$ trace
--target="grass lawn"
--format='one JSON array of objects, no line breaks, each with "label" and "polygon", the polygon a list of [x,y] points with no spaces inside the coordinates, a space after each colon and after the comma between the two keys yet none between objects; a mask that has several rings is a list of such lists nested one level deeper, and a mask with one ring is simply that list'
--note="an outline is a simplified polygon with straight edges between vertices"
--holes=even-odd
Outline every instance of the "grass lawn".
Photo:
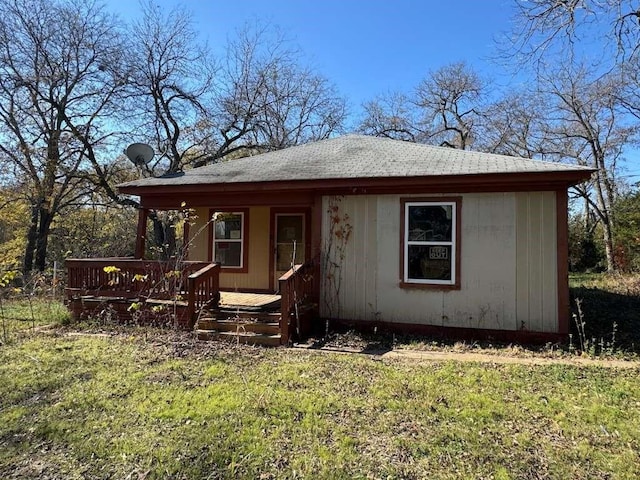
[{"label": "grass lawn", "polygon": [[55,299],[39,298],[35,297],[31,299],[22,297],[8,300],[2,299],[0,311],[0,345],[9,342],[20,335],[27,330],[50,324],[60,324],[68,322],[70,316],[68,311],[61,301]]},{"label": "grass lawn", "polygon": [[282,349],[264,349],[197,342],[188,334],[154,332],[141,329],[106,337],[28,334],[0,348],[0,478],[110,478],[259,479],[282,478],[354,478],[635,479],[640,477],[640,370],[598,367],[498,365],[450,362],[428,363],[379,361],[372,357]]}]

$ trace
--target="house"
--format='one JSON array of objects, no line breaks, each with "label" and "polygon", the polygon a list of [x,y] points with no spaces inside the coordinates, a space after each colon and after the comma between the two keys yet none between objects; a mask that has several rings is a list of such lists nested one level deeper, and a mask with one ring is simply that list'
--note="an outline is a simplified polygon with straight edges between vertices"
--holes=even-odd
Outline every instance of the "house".
[{"label": "house", "polygon": [[[325,319],[348,324],[405,331],[526,341],[547,341],[565,338],[569,331],[567,191],[570,186],[591,178],[592,168],[432,146],[359,135],[348,135],[189,170],[181,174],[136,180],[119,186],[120,192],[141,198],[136,259],[122,260],[122,270],[143,272],[154,268],[148,260],[142,267],[148,211],[189,208],[197,218],[185,231],[188,245],[188,262],[182,262],[189,306],[183,323],[190,329],[198,318],[213,331],[225,330],[215,318],[203,317],[201,311],[219,309],[218,297],[236,293],[281,300],[280,311],[268,312],[277,327],[272,333],[276,343],[286,343]],[[70,276],[77,275],[68,298],[89,297],[88,273],[71,260]],[[100,265],[115,264],[113,258],[94,263],[94,275],[106,295],[105,275],[99,271]],[[244,318],[243,332],[259,322]],[[131,294],[131,281],[119,286]]]}]

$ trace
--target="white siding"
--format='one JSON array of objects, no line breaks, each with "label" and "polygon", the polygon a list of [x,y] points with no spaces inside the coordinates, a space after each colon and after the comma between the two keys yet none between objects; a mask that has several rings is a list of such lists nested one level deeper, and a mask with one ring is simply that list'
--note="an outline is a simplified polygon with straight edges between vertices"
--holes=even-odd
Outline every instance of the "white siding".
[{"label": "white siding", "polygon": [[516,195],[518,217],[517,232],[517,314],[522,323],[521,327],[527,330],[543,332],[556,332],[558,327],[557,316],[558,309],[557,296],[557,280],[556,205],[554,192],[524,192]]},{"label": "white siding", "polygon": [[[411,289],[400,287],[400,247],[401,195],[344,196],[339,203],[339,214],[348,216],[346,223],[352,226],[351,236],[344,249],[344,260],[340,262],[335,255],[336,238],[329,240],[331,216],[323,218],[322,243],[324,252],[333,240],[331,260],[343,265],[334,271],[340,278],[327,281],[326,257],[324,261],[321,315],[346,319],[423,324],[486,329],[548,331],[557,323],[557,301],[555,271],[555,198],[553,193],[518,194],[514,193],[480,193],[455,195],[462,198],[461,225],[460,290]],[[537,199],[531,211],[521,205],[531,195]],[[324,197],[322,211],[327,212],[333,197]],[[330,292],[340,283],[338,299]],[[527,261],[520,258],[526,250]]]},{"label": "white siding", "polygon": [[[352,232],[347,242],[343,242],[339,235],[330,236],[332,215],[324,215],[322,229],[322,247],[324,252],[329,251],[333,252],[331,259],[324,257],[322,277],[326,280],[321,297],[321,315],[352,319],[375,319],[377,291],[377,271],[379,267],[374,260],[377,258],[377,196],[349,196],[340,198],[337,203],[332,201],[332,197],[323,197],[323,212],[328,212],[331,203],[338,205],[341,213],[348,213],[346,218],[341,215],[334,231],[341,230],[343,226]],[[342,266],[333,268],[326,263],[329,261]],[[340,251],[344,248],[343,260],[339,262]]]}]

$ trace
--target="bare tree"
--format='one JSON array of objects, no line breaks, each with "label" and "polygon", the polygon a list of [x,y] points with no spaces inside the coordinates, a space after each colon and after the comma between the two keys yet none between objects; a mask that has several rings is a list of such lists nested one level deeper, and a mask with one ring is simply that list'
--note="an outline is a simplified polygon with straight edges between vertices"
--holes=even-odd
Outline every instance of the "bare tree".
[{"label": "bare tree", "polygon": [[279,70],[266,72],[269,80],[266,84],[261,101],[263,105],[255,119],[255,128],[253,132],[253,141],[257,147],[263,150],[276,150],[328,138],[331,134],[340,132],[346,116],[345,100],[338,95],[335,88],[323,77],[307,68],[293,65],[281,65]]},{"label": "bare tree", "polygon": [[445,66],[429,74],[427,78],[421,82],[416,91],[416,102],[423,112],[423,121],[431,142],[435,142],[443,146],[464,149],[470,148],[475,140],[475,132],[481,120],[481,111],[484,101],[484,82],[476,72],[465,63],[460,62]]},{"label": "bare tree", "polygon": [[111,132],[105,118],[114,108],[114,100],[123,86],[121,66],[123,57],[118,26],[98,3],[73,0],[53,2],[46,0],[7,0],[0,4],[0,157],[12,167],[11,175],[30,205],[30,223],[24,260],[24,272],[45,269],[47,247],[51,224],[55,216],[83,196],[92,169],[87,157],[87,146],[93,147],[106,143]]},{"label": "bare tree", "polygon": [[399,93],[391,93],[387,95],[382,95],[373,100],[363,104],[364,114],[357,129],[363,134],[421,143],[425,138],[425,132],[420,129],[419,111],[413,101],[407,95]]},{"label": "bare tree", "polygon": [[[591,50],[590,53],[599,52],[599,60],[609,64],[611,60],[622,63],[637,56],[640,45],[640,9],[634,0],[515,0],[516,10],[514,28],[507,47],[511,59],[514,47],[521,60],[526,62],[537,61],[560,54],[566,59],[578,50]],[[594,50],[592,43],[595,39],[597,43]]]},{"label": "bare tree", "polygon": [[423,143],[429,143],[456,148],[466,149],[473,145],[482,122],[482,111],[485,100],[485,83],[475,71],[465,63],[453,63],[430,73],[417,87],[412,95],[397,93],[388,94],[364,104],[364,115],[357,128],[361,133]]},{"label": "bare tree", "polygon": [[[144,175],[157,176],[257,152],[282,148],[327,137],[341,129],[346,115],[345,102],[326,79],[301,65],[301,58],[275,30],[265,27],[245,28],[228,44],[226,60],[216,65],[206,45],[199,41],[193,27],[191,14],[180,7],[164,13],[150,1],[142,5],[142,18],[132,26],[132,50],[139,53],[132,56],[129,81],[130,95],[128,112],[137,132],[156,148],[158,154],[151,164],[138,166]],[[165,215],[152,211],[149,218],[153,221],[155,242],[165,250],[165,255],[172,255],[173,231]],[[119,198],[112,188],[111,197],[118,202]]]},{"label": "bare tree", "polygon": [[[194,29],[192,15],[182,7],[176,7],[164,12],[153,0],[140,2],[141,12],[140,17],[128,26],[128,75],[126,83],[126,98],[118,115],[120,122],[128,126],[130,131],[136,132],[136,138],[127,137],[127,142],[138,141],[151,144],[156,154],[149,163],[135,165],[138,175],[155,176],[178,172],[209,155],[207,148],[215,131],[197,126],[208,123],[208,117],[215,94],[215,65],[206,43],[199,41],[197,33]],[[164,257],[173,254],[175,249],[175,232],[167,214],[152,211],[149,216],[153,223],[154,241]],[[137,202],[119,195],[112,182],[107,178],[110,171],[96,169],[95,181],[110,198],[117,203],[137,206]],[[117,177],[116,172],[112,172],[111,178]]]},{"label": "bare tree", "polygon": [[544,158],[546,151],[545,147],[547,143],[545,124],[544,120],[547,110],[547,99],[543,96],[534,92],[511,92],[504,97],[487,106],[483,114],[483,121],[476,147],[481,151],[527,158]]},{"label": "bare tree", "polygon": [[215,109],[211,117],[216,120],[211,123],[219,135],[208,158],[198,164],[214,162],[224,157],[242,155],[278,149],[326,138],[342,130],[346,116],[346,102],[327,79],[303,65],[301,56],[276,28],[259,24],[254,26],[246,26],[227,44],[227,54],[219,81],[220,87]]},{"label": "bare tree", "polygon": [[214,84],[216,68],[213,58],[205,42],[198,40],[198,33],[194,30],[192,14],[180,6],[164,11],[154,2],[150,0],[141,3],[141,17],[129,26],[131,46],[129,87],[131,96],[127,103],[129,119],[139,136],[153,145],[156,155],[151,163],[139,166],[146,175],[153,176],[181,171],[184,167],[208,155],[207,146],[215,132],[197,127],[199,123],[207,123],[216,89]]},{"label": "bare tree", "polygon": [[226,47],[226,58],[215,62],[206,44],[200,41],[193,27],[193,16],[180,6],[165,14],[150,2],[143,4],[142,18],[132,26],[133,51],[139,51],[132,61],[130,113],[132,119],[140,121],[136,130],[153,144],[158,153],[153,163],[144,167],[144,174],[156,176],[256,152],[282,148],[328,137],[342,129],[346,115],[345,101],[325,78],[302,64],[302,57],[274,27],[261,25],[247,26],[231,39]]},{"label": "bare tree", "polygon": [[596,215],[602,226],[608,271],[615,271],[613,229],[614,223],[613,206],[617,196],[617,176],[625,147],[637,140],[638,126],[628,122],[622,113],[617,92],[623,88],[620,77],[613,74],[607,75],[591,80],[585,69],[562,68],[547,76],[542,87],[554,102],[546,126],[546,152],[550,155],[556,155],[559,160],[568,160],[597,169],[591,182],[576,187],[577,191]]}]

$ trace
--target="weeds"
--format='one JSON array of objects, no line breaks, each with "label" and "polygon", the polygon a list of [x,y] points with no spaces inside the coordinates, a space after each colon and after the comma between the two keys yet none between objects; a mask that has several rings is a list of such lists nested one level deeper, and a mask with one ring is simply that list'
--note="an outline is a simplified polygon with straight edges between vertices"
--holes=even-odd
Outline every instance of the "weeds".
[{"label": "weeds", "polygon": [[28,329],[34,329],[40,325],[67,323],[70,314],[56,298],[55,284],[48,280],[46,276],[42,274],[32,275],[26,282],[17,271],[7,271],[0,276],[0,314],[1,328],[0,345],[9,343],[18,333]]},{"label": "weeds", "polygon": [[584,274],[570,276],[570,284],[574,307],[570,348],[576,340],[575,349],[586,355],[602,356],[609,355],[627,356],[640,354],[640,338],[640,275],[628,275]]},{"label": "weeds", "polygon": [[588,344],[588,340],[585,333],[585,326],[584,315],[582,309],[582,299],[576,299],[575,304],[576,304],[577,312],[572,315],[577,328],[580,347],[580,350],[583,352],[587,350]]},{"label": "weeds", "polygon": [[269,350],[191,341],[192,335],[163,332],[148,337],[123,335],[107,338],[36,337],[0,349],[0,477],[45,478],[125,478],[130,475],[149,478],[561,478],[638,478],[640,471],[636,456],[640,448],[640,380],[636,371],[554,365],[542,367],[444,362],[425,364],[376,361],[369,358],[274,349]]},{"label": "weeds", "polygon": [[[580,348],[578,353],[585,354],[592,357],[601,356],[613,356],[616,352],[616,343],[617,322],[613,321],[610,339],[608,342],[602,335],[597,342],[595,337],[588,338],[585,327],[586,327],[585,316],[582,307],[582,299],[575,299],[576,311],[572,314],[576,328]],[[572,354],[576,351],[573,345],[573,335],[570,334],[569,350]]]}]

